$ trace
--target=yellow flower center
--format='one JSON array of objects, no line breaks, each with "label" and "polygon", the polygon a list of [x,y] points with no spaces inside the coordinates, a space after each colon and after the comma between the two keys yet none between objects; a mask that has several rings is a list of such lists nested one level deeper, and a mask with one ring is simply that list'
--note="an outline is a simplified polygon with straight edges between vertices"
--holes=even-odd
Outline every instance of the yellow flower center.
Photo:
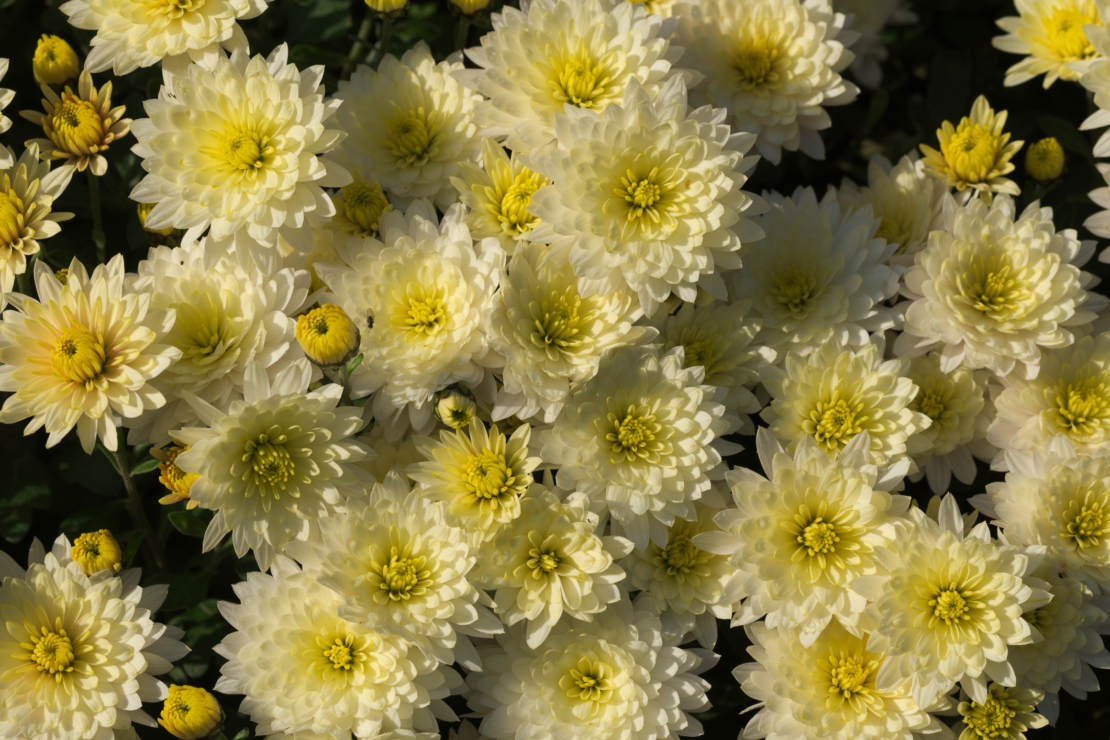
[{"label": "yellow flower center", "polygon": [[904,246],[909,235],[909,229],[905,227],[893,218],[887,217],[882,217],[879,228],[876,233],[876,237],[882,239],[891,244],[898,244]]},{"label": "yellow flower center", "polygon": [[871,693],[866,684],[878,666],[874,661],[865,662],[861,657],[853,655],[839,657],[833,656],[829,657],[830,669],[830,694],[837,694],[844,699],[849,699],[854,696]]},{"label": "yellow flower center", "polygon": [[946,409],[946,394],[935,388],[922,388],[910,406],[910,408],[926,415],[935,422],[944,421],[949,414]]},{"label": "yellow flower center", "polygon": [[248,130],[233,131],[220,138],[216,157],[234,172],[248,179],[255,179],[260,170],[272,162],[275,150],[270,142],[270,138],[259,131]]},{"label": "yellow flower center", "polygon": [[74,155],[81,155],[97,151],[103,139],[103,130],[101,118],[97,109],[91,102],[77,98],[68,93],[63,100],[44,121],[44,129],[57,148]]},{"label": "yellow flower center", "polygon": [[415,334],[411,341],[438,334],[445,326],[448,319],[443,291],[434,286],[429,288],[422,285],[410,284],[406,302],[401,303],[398,319],[394,324]]},{"label": "yellow flower center", "polygon": [[109,569],[116,573],[120,570],[122,562],[122,552],[118,544],[107,529],[103,529],[96,532],[84,533],[77,538],[71,550],[71,557],[82,569],[86,574],[91,575],[102,570]]},{"label": "yellow flower center", "polygon": [[935,619],[943,621],[950,626],[962,620],[968,620],[970,608],[964,595],[955,587],[950,586],[940,590],[933,599],[928,602],[932,610]]},{"label": "yellow flower center", "polygon": [[656,560],[656,565],[664,568],[668,576],[677,577],[680,581],[685,576],[691,573],[697,566],[705,564],[712,557],[698,548],[691,542],[691,536],[689,532],[672,532],[667,545]]},{"label": "yellow flower center", "polygon": [[611,78],[608,67],[612,65],[616,52],[612,51],[601,60],[595,63],[583,42],[579,42],[577,49],[574,53],[564,53],[559,56],[548,56],[554,78],[548,81],[555,100],[561,103],[569,103],[580,108],[602,108],[609,97],[615,94],[616,86],[609,86]]},{"label": "yellow flower center", "polygon": [[25,207],[23,201],[11,190],[0,192],[0,248],[9,248],[16,249],[24,237],[29,235],[24,233],[25,225]]},{"label": "yellow flower center", "polygon": [[993,694],[988,697],[985,705],[980,705],[974,702],[970,702],[970,708],[964,716],[964,721],[973,732],[980,738],[1002,738],[1019,737],[1011,734],[1009,729],[1017,713],[1008,704],[1006,700],[1007,693],[1002,691],[1002,699]]},{"label": "yellow flower center", "polygon": [[530,569],[545,574],[550,574],[558,568],[561,562],[561,558],[554,549],[533,548],[529,550],[529,560],[525,562]]},{"label": "yellow flower center", "polygon": [[197,10],[205,4],[205,0],[145,0],[153,13],[161,14],[167,16],[171,19],[177,19],[182,17],[185,13]]},{"label": "yellow flower center", "polygon": [[742,89],[749,90],[761,85],[774,86],[779,80],[779,74],[774,67],[781,54],[777,40],[760,35],[743,39],[734,58],[734,79]]},{"label": "yellow flower center", "polygon": [[341,308],[332,304],[325,304],[298,318],[295,333],[297,340],[309,359],[319,365],[332,366],[342,363],[358,348],[360,336],[356,326]]},{"label": "yellow flower center", "polygon": [[182,453],[190,449],[190,446],[170,446],[162,451],[167,459],[159,464],[160,475],[159,480],[170,492],[182,498],[188,498],[192,484],[199,478],[198,474],[183,472],[175,463],[176,458]]},{"label": "yellow flower center", "polygon": [[289,438],[279,429],[273,427],[269,432],[259,434],[256,439],[246,442],[243,461],[249,463],[251,469],[243,475],[251,477],[254,485],[260,487],[263,495],[270,493],[276,498],[280,498],[279,490],[285,490],[286,484],[296,473],[296,466],[284,445]]},{"label": "yellow flower center", "polygon": [[337,210],[336,216],[356,236],[365,238],[376,236],[379,231],[381,217],[393,210],[376,180],[370,184],[358,181],[342,188],[343,201],[336,200]]},{"label": "yellow flower center", "polygon": [[21,647],[31,652],[27,655],[21,654],[13,657],[28,659],[36,665],[38,671],[56,675],[57,680],[61,680],[61,674],[72,672],[76,660],[74,647],[65,630],[61,625],[61,618],[56,618],[55,629],[51,630],[46,626],[41,627],[41,637],[33,634],[30,638],[31,643],[20,643]]},{"label": "yellow flower center", "polygon": [[820,554],[826,554],[835,552],[837,543],[841,540],[834,524],[824,521],[822,517],[818,517],[804,527],[801,535],[797,537],[797,541],[808,553],[810,557]]},{"label": "yellow flower center", "polygon": [[684,369],[699,366],[704,367],[708,376],[712,365],[719,358],[716,342],[710,339],[701,339],[684,345]]},{"label": "yellow flower center", "polygon": [[679,205],[686,197],[674,191],[674,185],[666,173],[660,171],[659,167],[653,167],[645,177],[638,178],[631,169],[626,170],[626,175],[620,179],[620,186],[614,189],[614,194],[627,203],[627,220],[638,225],[642,231],[649,231],[663,224],[665,216],[679,210]]},{"label": "yellow flower center", "polygon": [[961,122],[947,143],[942,143],[941,150],[948,167],[957,180],[969,183],[979,183],[987,180],[995,168],[1005,144],[1002,136],[996,135],[985,126],[965,118]]},{"label": "yellow flower center", "polygon": [[605,663],[584,657],[558,682],[565,691],[568,698],[582,702],[588,702],[593,704],[587,716],[591,717],[600,711],[602,706],[610,701],[616,687],[612,668]]},{"label": "yellow flower center", "polygon": [[497,192],[490,188],[494,195],[492,199],[496,201],[487,205],[488,210],[496,217],[505,233],[513,237],[526,233],[539,223],[540,219],[529,213],[527,209],[535,192],[549,183],[547,179],[537,173],[524,169],[514,178],[513,183],[499,200],[495,197]]},{"label": "yellow flower center", "polygon": [[780,274],[774,284],[770,289],[770,294],[793,315],[808,308],[815,295],[818,282],[814,273],[798,266],[790,266]]},{"label": "yellow flower center", "polygon": [[829,402],[818,402],[810,415],[810,422],[806,430],[813,434],[818,444],[828,451],[841,449],[856,435],[863,431],[862,422],[867,421],[869,417],[862,415],[863,407],[862,402],[851,404],[840,398],[837,391]]},{"label": "yellow flower center", "polygon": [[[1070,383],[1059,381],[1055,387],[1055,396],[1057,423],[1068,432],[1069,436],[1081,438],[1096,434],[1105,426],[1110,425],[1110,390],[1104,377],[1095,375]],[[1088,368],[1083,368],[1079,374],[1083,376]]]},{"label": "yellow flower center", "polygon": [[658,458],[658,452],[661,446],[655,442],[656,435],[661,431],[654,414],[648,414],[646,407],[629,406],[623,418],[619,418],[615,413],[609,413],[607,417],[612,429],[606,436],[606,440],[611,444],[612,462],[631,462],[637,458],[654,463]]},{"label": "yellow flower center", "polygon": [[62,332],[55,341],[50,363],[56,377],[75,383],[85,384],[89,388],[100,377],[106,362],[106,355],[102,337],[98,334],[94,334],[82,326],[74,325]]},{"label": "yellow flower center", "polygon": [[540,305],[538,315],[534,320],[535,331],[532,335],[531,340],[537,347],[544,348],[553,345],[561,350],[579,346],[583,342],[578,338],[581,324],[593,318],[593,311],[583,315],[578,314],[583,302],[575,286],[570,286],[561,294],[551,294]]},{"label": "yellow flower center", "polygon": [[354,637],[349,635],[342,639],[337,637],[323,652],[324,657],[334,670],[350,671],[355,668],[358,658],[358,652],[354,645]]},{"label": "yellow flower center", "polygon": [[1071,61],[1093,58],[1097,53],[1084,33],[1083,26],[1090,24],[1102,25],[1097,12],[1091,16],[1082,12],[1073,5],[1069,7],[1057,7],[1052,14],[1043,19],[1046,45],[1062,60]]},{"label": "yellow flower center", "polygon": [[1019,317],[1024,314],[1023,306],[1028,298],[1028,292],[1025,288],[1024,280],[1014,274],[1011,266],[1003,256],[991,255],[975,259],[969,269],[957,275],[957,283],[963,297],[973,308],[992,319],[1000,321]]},{"label": "yellow flower center", "polygon": [[1039,629],[1052,625],[1052,618],[1047,609],[1042,607],[1025,613],[1022,616],[1027,623]]},{"label": "yellow flower center", "polygon": [[407,112],[398,110],[389,126],[389,139],[387,144],[392,154],[409,166],[419,167],[424,165],[439,153],[439,143],[441,139],[441,116],[435,111],[428,111],[422,106]]},{"label": "yellow flower center", "polygon": [[1103,506],[1102,502],[1093,501],[1089,492],[1084,501],[1073,500],[1062,516],[1066,527],[1062,533],[1064,538],[1072,541],[1082,551],[1100,546],[1104,538],[1110,537],[1110,508]]},{"label": "yellow flower center", "polygon": [[55,272],[55,277],[63,286],[67,284],[69,275],[69,271],[68,268],[62,268]]},{"label": "yellow flower center", "polygon": [[419,596],[425,593],[430,580],[430,572],[425,569],[426,560],[422,557],[403,557],[395,546],[391,550],[390,560],[380,571],[381,582],[378,589],[385,591],[390,601],[399,601],[408,600],[414,596]]},{"label": "yellow flower center", "polygon": [[502,455],[485,448],[477,455],[471,456],[467,461],[463,479],[464,485],[469,492],[481,499],[495,504],[509,492],[516,479]]}]

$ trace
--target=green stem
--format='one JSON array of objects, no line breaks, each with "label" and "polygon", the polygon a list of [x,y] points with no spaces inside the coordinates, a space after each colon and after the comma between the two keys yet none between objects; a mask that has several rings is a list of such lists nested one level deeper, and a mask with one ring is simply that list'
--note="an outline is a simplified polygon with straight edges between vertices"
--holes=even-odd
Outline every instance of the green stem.
[{"label": "green stem", "polygon": [[460,16],[459,22],[457,26],[455,40],[455,49],[462,51],[466,46],[469,30],[471,23],[470,19],[465,16]]},{"label": "green stem", "polygon": [[351,404],[350,393],[350,373],[348,372],[347,365],[345,364],[339,368],[338,372],[340,383],[343,389],[339,405],[344,406]]},{"label": "green stem", "polygon": [[33,297],[31,293],[31,282],[30,278],[32,266],[33,263],[27,265],[25,271],[17,276],[19,287],[19,292],[24,295],[29,297]]},{"label": "green stem", "polygon": [[340,75],[340,79],[347,79],[354,68],[357,61],[361,56],[365,48],[370,31],[373,25],[374,14],[368,10],[360,27],[354,43],[344,64]]},{"label": "green stem", "polygon": [[164,572],[166,568],[163,552],[158,540],[145,513],[135,480],[132,474],[132,463],[127,445],[121,441],[112,456],[116,469],[124,483],[128,499],[128,507],[135,525],[142,532],[144,541],[148,548],[157,568]]},{"label": "green stem", "polygon": [[387,53],[392,34],[393,20],[389,17],[385,17],[382,22],[382,27],[379,42],[371,58],[366,61],[368,65],[376,69],[384,57]]},{"label": "green stem", "polygon": [[100,205],[98,177],[89,168],[88,172],[89,180],[90,208],[92,213],[93,223],[92,237],[97,250],[97,256],[99,263],[107,262],[106,253],[106,237],[103,229]]}]

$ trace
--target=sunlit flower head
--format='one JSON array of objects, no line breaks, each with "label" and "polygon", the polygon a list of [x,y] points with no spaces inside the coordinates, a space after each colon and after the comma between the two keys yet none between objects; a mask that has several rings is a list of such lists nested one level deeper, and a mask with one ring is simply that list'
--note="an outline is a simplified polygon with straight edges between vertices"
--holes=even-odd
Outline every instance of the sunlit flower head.
[{"label": "sunlit flower head", "polygon": [[356,240],[379,236],[381,221],[384,215],[392,211],[392,206],[384,193],[378,180],[365,181],[359,172],[353,173],[353,182],[345,186],[332,196],[336,212],[332,220],[324,224],[324,228],[340,232],[348,238],[348,243],[352,238]]},{"label": "sunlit flower head", "polygon": [[21,111],[20,116],[41,127],[47,138],[28,141],[28,145],[37,145],[44,160],[63,160],[63,164],[75,166],[78,171],[90,170],[96,176],[104,175],[107,170],[107,160],[104,154],[112,142],[125,136],[130,131],[131,119],[124,119],[125,106],[111,107],[112,82],[105,83],[99,90],[93,86],[91,75],[87,69],[80,74],[76,95],[68,85],[60,96],[47,85],[42,85],[44,112],[32,111]]},{"label": "sunlit flower head", "polygon": [[1010,142],[1010,134],[1004,131],[1008,112],[995,113],[984,96],[979,96],[973,104],[970,116],[962,118],[957,127],[945,120],[937,133],[940,151],[922,143],[920,147],[928,174],[941,180],[961,193],[969,189],[975,191],[988,206],[994,193],[1017,195],[1021,192],[1017,184],[1004,176],[1015,170],[1015,166],[1010,160],[1022,148],[1023,141]]},{"label": "sunlit flower head", "polygon": [[678,4],[674,10],[680,21],[675,39],[687,49],[681,60],[706,78],[690,90],[694,106],[709,104],[730,111],[729,122],[733,130],[757,133],[756,149],[774,165],[780,161],[782,150],[799,151],[817,159],[825,159],[824,145],[818,132],[832,125],[825,107],[852,103],[860,89],[840,76],[856,56],[847,48],[859,35],[846,29],[847,17],[834,11],[828,0],[694,0]]},{"label": "sunlit flower head", "polygon": [[902,291],[912,302],[900,306],[905,312],[904,330],[893,346],[897,355],[917,356],[940,344],[945,372],[961,363],[973,368],[986,368],[999,376],[1036,377],[1044,349],[1068,346],[1074,341],[1073,328],[1089,323],[1107,303],[1105,298],[1086,291],[1095,278],[1079,268],[1094,250],[1078,239],[1074,229],[1055,230],[1052,210],[1033,203],[1018,215],[1013,200],[1003,195],[988,206],[978,198],[961,207],[950,197],[945,200],[945,229],[931,232],[927,249],[917,253],[914,265],[905,272]]},{"label": "sunlit flower head", "polygon": [[206,740],[216,737],[223,725],[225,715],[217,699],[211,693],[201,688],[188,686],[170,685],[158,722],[164,729],[180,740]]},{"label": "sunlit flower head", "polygon": [[478,108],[476,119],[484,134],[503,141],[517,155],[543,148],[556,138],[555,118],[568,105],[601,113],[607,106],[621,101],[633,80],[640,84],[653,100],[664,80],[678,73],[672,67],[682,55],[682,49],[668,42],[674,25],[658,16],[645,14],[643,4],[616,0],[534,0],[522,11],[508,5],[492,16],[493,30],[481,38],[481,46],[466,50],[467,55],[480,69],[460,70],[454,74],[459,81],[487,98]]},{"label": "sunlit flower head", "polygon": [[831,0],[834,10],[852,17],[848,30],[859,34],[859,38],[851,44],[851,50],[855,57],[850,64],[850,70],[859,84],[872,89],[878,88],[882,81],[882,66],[889,56],[887,47],[883,40],[883,32],[888,25],[901,25],[917,23],[919,17],[910,10],[911,0]]},{"label": "sunlit flower head", "polygon": [[981,703],[968,699],[959,703],[958,710],[962,720],[953,727],[953,732],[959,732],[958,740],[992,740],[997,737],[1009,740],[1026,740],[1025,731],[1046,726],[1049,720],[1037,713],[1037,705],[1044,699],[1044,692],[1023,687],[1015,688],[993,682]]},{"label": "sunlit flower head", "polygon": [[80,62],[72,47],[63,39],[53,35],[43,34],[37,44],[32,63],[33,74],[36,82],[46,85],[59,86],[70,80],[78,77],[80,70]]},{"label": "sunlit flower head", "polygon": [[1079,80],[1087,61],[1097,57],[1098,53],[1085,33],[1085,27],[1091,25],[1102,27],[1105,23],[1104,13],[1110,13],[1110,5],[1104,0],[1014,0],[1019,15],[1001,18],[995,22],[1008,35],[995,37],[992,41],[994,47],[1005,52],[1024,55],[1023,59],[1008,69],[1004,83],[1007,87],[1019,85],[1044,74],[1043,86],[1047,89],[1058,79],[1074,82]]}]

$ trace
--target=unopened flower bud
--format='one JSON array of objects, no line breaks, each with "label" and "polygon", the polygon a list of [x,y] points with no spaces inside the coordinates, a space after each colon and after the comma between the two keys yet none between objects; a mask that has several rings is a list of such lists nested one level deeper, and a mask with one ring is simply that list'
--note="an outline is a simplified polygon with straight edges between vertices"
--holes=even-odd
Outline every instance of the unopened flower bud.
[{"label": "unopened flower bud", "polygon": [[1062,177],[1066,160],[1063,148],[1055,138],[1045,138],[1032,145],[1027,151],[1025,166],[1027,174],[1038,183],[1047,183]]},{"label": "unopened flower bud", "polygon": [[449,4],[456,10],[463,15],[469,17],[474,17],[483,13],[487,12],[492,4],[492,0],[449,0]]},{"label": "unopened flower bud", "polygon": [[221,731],[225,716],[223,710],[214,696],[204,689],[188,686],[171,685],[158,722],[166,730],[180,740],[205,740],[216,737]]},{"label": "unopened flower bud", "polygon": [[82,569],[89,576],[103,570],[110,570],[114,573],[118,573],[122,565],[122,550],[117,542],[108,530],[103,529],[96,532],[91,532],[80,535],[75,541],[71,550],[71,557]]},{"label": "unopened flower bud", "polygon": [[344,311],[338,306],[331,304],[325,304],[299,317],[296,327],[296,337],[302,349],[311,361],[322,366],[333,366],[342,364],[353,357],[359,346],[360,337],[358,329]]},{"label": "unopened flower bud", "polygon": [[37,83],[54,86],[60,86],[69,80],[77,78],[80,72],[80,65],[77,55],[69,44],[58,36],[44,34],[38,42],[33,59],[33,75]]},{"label": "unopened flower bud", "polygon": [[402,15],[407,9],[410,0],[364,0],[370,10],[380,17],[396,17]]},{"label": "unopened flower bud", "polygon": [[445,425],[453,429],[461,429],[469,426],[477,412],[477,407],[473,398],[469,393],[457,388],[441,391],[438,395],[435,410],[436,418]]}]

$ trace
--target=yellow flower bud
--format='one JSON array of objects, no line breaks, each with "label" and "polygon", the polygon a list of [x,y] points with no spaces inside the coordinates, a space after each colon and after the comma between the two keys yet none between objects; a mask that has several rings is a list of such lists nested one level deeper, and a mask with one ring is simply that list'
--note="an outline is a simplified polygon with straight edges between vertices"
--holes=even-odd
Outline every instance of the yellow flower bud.
[{"label": "yellow flower bud", "polygon": [[410,0],[365,0],[369,9],[380,17],[396,17],[402,15],[407,9]]},{"label": "yellow flower bud", "polygon": [[477,412],[477,407],[472,395],[460,389],[451,389],[440,392],[435,409],[436,417],[445,425],[453,429],[461,429],[469,426]]},{"label": "yellow flower bud", "polygon": [[328,366],[338,365],[350,359],[358,349],[360,338],[358,329],[347,315],[340,307],[330,304],[325,304],[299,317],[296,327],[296,337],[301,347],[310,360],[319,365]]},{"label": "yellow flower bud", "polygon": [[1063,174],[1065,163],[1065,154],[1063,149],[1056,139],[1049,137],[1041,140],[1032,145],[1027,152],[1025,166],[1027,174],[1037,182],[1046,183],[1058,179]]},{"label": "yellow flower bud", "polygon": [[214,737],[221,731],[225,716],[223,710],[214,696],[204,689],[188,686],[171,685],[158,722],[166,730],[180,740],[203,740]]},{"label": "yellow flower bud", "polygon": [[80,65],[77,55],[69,44],[58,36],[44,34],[38,42],[33,59],[33,73],[35,80],[41,84],[60,86],[70,79],[77,78],[80,72]]},{"label": "yellow flower bud", "polygon": [[62,268],[55,272],[55,276],[58,280],[63,286],[67,284],[69,273],[69,268]]},{"label": "yellow flower bud", "polygon": [[200,476],[193,473],[186,473],[176,466],[175,460],[180,454],[188,450],[190,446],[178,446],[174,445],[163,449],[151,449],[152,456],[159,460],[159,480],[170,493],[159,500],[161,504],[168,505],[184,500],[188,500],[187,509],[194,509],[199,503],[190,499],[190,490],[192,485]]},{"label": "yellow flower bud", "polygon": [[71,550],[71,557],[82,569],[89,576],[103,570],[110,570],[114,573],[118,573],[122,565],[122,551],[119,545],[108,530],[103,529],[96,532],[91,532],[80,535],[75,541]]},{"label": "yellow flower bud", "polygon": [[150,203],[139,203],[137,206],[137,212],[141,224],[146,231],[165,237],[170,235],[174,231],[173,226],[161,229],[146,229],[146,220],[156,204]]},{"label": "yellow flower bud", "polygon": [[466,16],[475,16],[488,10],[492,4],[492,0],[449,0],[450,5],[459,12]]}]

